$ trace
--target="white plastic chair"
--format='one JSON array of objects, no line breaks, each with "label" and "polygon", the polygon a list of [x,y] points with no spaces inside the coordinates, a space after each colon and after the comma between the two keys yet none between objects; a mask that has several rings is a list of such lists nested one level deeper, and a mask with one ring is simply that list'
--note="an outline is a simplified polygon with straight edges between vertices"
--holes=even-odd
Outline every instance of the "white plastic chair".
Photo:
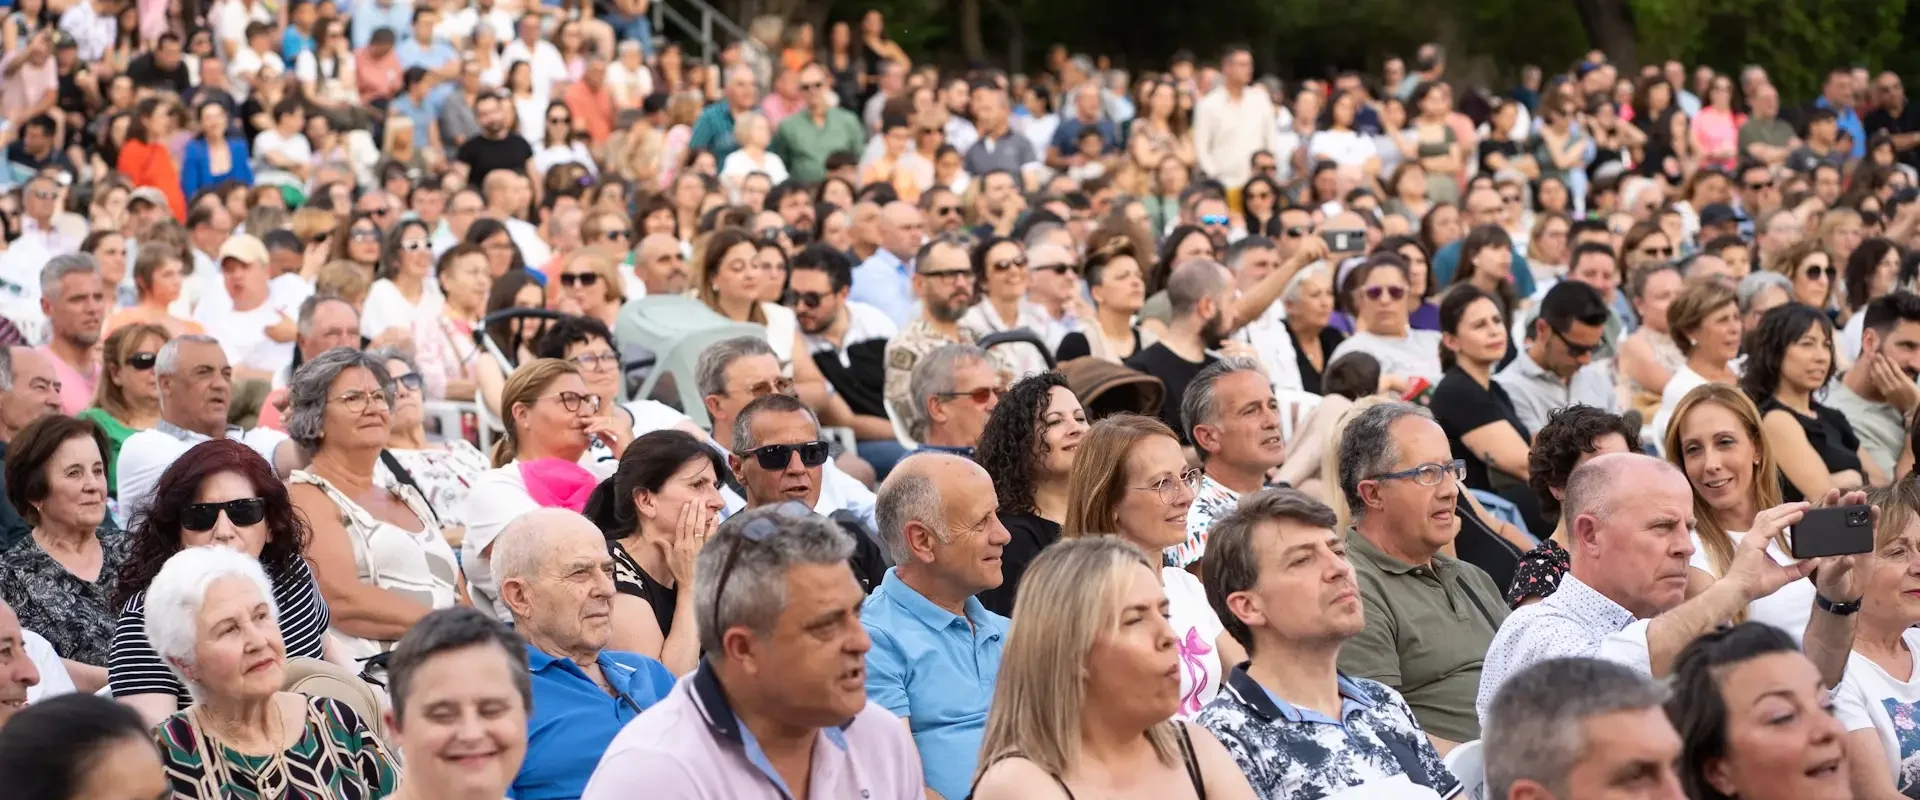
[{"label": "white plastic chair", "polygon": [[1321,401],[1321,396],[1303,390],[1275,388],[1275,393],[1278,404],[1283,440],[1291,442],[1294,438],[1297,421],[1304,421],[1313,411]]},{"label": "white plastic chair", "polygon": [[1481,750],[1482,744],[1481,740],[1474,740],[1457,746],[1446,755],[1443,760],[1447,768],[1460,781],[1462,790],[1459,796],[1468,800],[1485,800],[1486,790],[1486,780],[1484,759]]}]

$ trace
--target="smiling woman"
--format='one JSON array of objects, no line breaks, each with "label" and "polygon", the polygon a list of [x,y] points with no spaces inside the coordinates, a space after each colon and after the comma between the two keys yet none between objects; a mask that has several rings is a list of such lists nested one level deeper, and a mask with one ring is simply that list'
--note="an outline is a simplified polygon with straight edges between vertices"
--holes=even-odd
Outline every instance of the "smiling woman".
[{"label": "smiling woman", "polygon": [[94,692],[107,684],[106,669],[115,615],[109,601],[119,586],[121,565],[128,559],[129,536],[112,526],[99,530],[106,513],[105,453],[109,448],[104,432],[92,422],[55,414],[26,425],[9,443],[5,470],[7,498],[32,528],[30,537],[19,541],[0,558],[0,597],[17,612],[21,627],[42,633],[62,656],[79,692]]},{"label": "smiling woman", "polygon": [[1749,622],[1703,635],[1679,653],[1673,672],[1673,692],[1665,708],[1684,744],[1679,773],[1688,797],[1697,800],[1839,800],[1852,797],[1841,726],[1830,709],[1820,672],[1783,631],[1765,624]]}]

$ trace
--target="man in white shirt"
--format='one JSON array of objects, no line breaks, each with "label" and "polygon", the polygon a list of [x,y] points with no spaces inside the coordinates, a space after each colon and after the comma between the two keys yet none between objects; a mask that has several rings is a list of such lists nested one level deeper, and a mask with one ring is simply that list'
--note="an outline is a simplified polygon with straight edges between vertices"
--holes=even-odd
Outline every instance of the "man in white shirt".
[{"label": "man in white shirt", "polygon": [[530,268],[537,268],[548,263],[553,257],[552,249],[533,224],[519,217],[532,197],[531,182],[525,175],[515,171],[499,169],[488,173],[483,186],[486,202],[486,213],[502,221],[513,243],[520,251],[524,263]]},{"label": "man in white shirt", "polygon": [[462,7],[442,18],[434,30],[435,36],[464,49],[469,39],[480,24],[485,24],[491,28],[497,41],[508,41],[516,35],[514,17],[498,7],[494,0],[478,0],[472,4],[462,4]]},{"label": "man in white shirt", "polygon": [[541,16],[537,14],[524,14],[517,24],[517,36],[504,47],[501,57],[504,62],[510,64],[516,61],[528,61],[531,69],[534,91],[548,97],[559,97],[557,85],[567,81],[570,73],[565,61],[555,45],[541,37]]},{"label": "man in white shirt", "polygon": [[258,21],[248,22],[245,31],[245,45],[232,56],[228,71],[233,79],[233,95],[236,103],[244,103],[254,87],[265,81],[276,80],[286,73],[286,66],[280,55],[272,49],[271,25]]},{"label": "man in white shirt", "polygon": [[262,429],[245,433],[227,424],[233,373],[220,342],[207,335],[191,334],[173,338],[160,348],[155,369],[162,418],[154,427],[132,434],[122,446],[115,469],[121,517],[130,519],[149,500],[162,473],[194,444],[216,438],[237,438],[250,446],[284,475],[287,465],[278,458],[291,455],[286,434]]},{"label": "man in white shirt", "polygon": [[219,266],[232,307],[224,309],[203,307],[194,315],[221,344],[237,378],[271,381],[273,374],[285,368],[292,358],[297,329],[295,321],[299,304],[306,297],[274,296],[270,289],[269,257],[263,244],[254,236],[243,235],[230,238],[220,249]]},{"label": "man in white shirt", "polygon": [[80,243],[56,230],[53,219],[58,209],[60,188],[56,182],[44,172],[29,179],[25,185],[21,202],[21,232],[16,242],[23,240],[32,240],[45,250],[48,256],[55,256],[76,251]]},{"label": "man in white shirt", "polygon": [[1228,186],[1241,186],[1250,176],[1250,157],[1258,151],[1280,152],[1274,107],[1265,90],[1251,85],[1254,65],[1250,51],[1242,46],[1228,49],[1222,60],[1223,86],[1202,99],[1195,110],[1194,139],[1197,160],[1201,171]]},{"label": "man in white shirt", "polygon": [[59,28],[73,37],[78,49],[78,57],[84,62],[92,63],[101,61],[112,47],[118,32],[116,18],[120,4],[120,0],[80,0],[67,9],[59,18]]}]

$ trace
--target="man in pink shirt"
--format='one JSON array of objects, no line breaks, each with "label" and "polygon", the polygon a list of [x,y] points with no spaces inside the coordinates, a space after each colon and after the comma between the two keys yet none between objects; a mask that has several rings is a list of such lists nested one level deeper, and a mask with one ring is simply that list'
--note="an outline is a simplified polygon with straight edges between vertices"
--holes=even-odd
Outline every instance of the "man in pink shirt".
[{"label": "man in pink shirt", "polygon": [[49,320],[50,335],[48,343],[41,350],[51,361],[59,384],[62,409],[66,414],[74,414],[91,406],[99,369],[92,350],[99,340],[108,304],[104,284],[94,257],[84,253],[70,253],[49,259],[41,274],[41,308]]},{"label": "man in pink shirt", "polygon": [[394,51],[395,37],[391,29],[383,28],[375,31],[368,45],[355,55],[355,69],[360,96],[363,102],[370,103],[390,101],[402,89],[404,72],[400,60]]},{"label": "man in pink shirt", "polygon": [[603,146],[612,132],[614,109],[612,93],[606,81],[608,63],[606,58],[596,52],[588,55],[581,80],[572,83],[564,92],[563,99],[574,118],[576,129],[584,129],[592,146],[597,149]]},{"label": "man in pink shirt", "polygon": [[[906,726],[883,707],[866,700],[864,656],[872,644],[858,617],[863,593],[848,564],[855,545],[846,531],[795,501],[745,511],[728,519],[704,546],[695,566],[695,585],[716,587],[714,606],[696,609],[704,658],[693,673],[624,728],[607,749],[583,794],[583,800],[721,797],[739,800],[792,797],[921,800],[925,795],[919,758]],[[784,604],[764,601],[784,595]]]},{"label": "man in pink shirt", "polygon": [[0,57],[0,115],[20,120],[52,109],[57,98],[58,70],[53,54],[54,28],[41,28],[24,47]]}]

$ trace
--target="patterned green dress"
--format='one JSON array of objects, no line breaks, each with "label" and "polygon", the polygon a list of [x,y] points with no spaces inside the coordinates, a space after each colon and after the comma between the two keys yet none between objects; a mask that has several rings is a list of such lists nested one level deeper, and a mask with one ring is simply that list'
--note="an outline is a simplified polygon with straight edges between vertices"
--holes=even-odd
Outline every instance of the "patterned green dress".
[{"label": "patterned green dress", "polygon": [[294,746],[274,756],[245,755],[210,739],[190,708],[174,714],[155,728],[154,732],[176,800],[376,800],[393,792],[401,775],[397,762],[371,728],[344,704],[326,698],[308,698],[305,732]]}]

